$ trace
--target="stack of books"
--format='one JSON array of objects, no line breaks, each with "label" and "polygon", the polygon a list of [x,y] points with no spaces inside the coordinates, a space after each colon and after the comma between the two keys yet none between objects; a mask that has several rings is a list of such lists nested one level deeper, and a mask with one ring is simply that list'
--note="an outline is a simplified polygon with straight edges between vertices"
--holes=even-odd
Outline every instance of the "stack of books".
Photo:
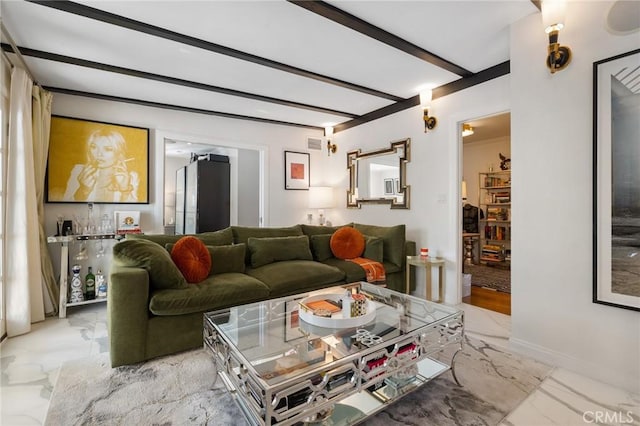
[{"label": "stack of books", "polygon": [[502,247],[497,245],[492,245],[488,244],[482,246],[481,260],[488,261],[498,262],[503,261],[503,254]]}]

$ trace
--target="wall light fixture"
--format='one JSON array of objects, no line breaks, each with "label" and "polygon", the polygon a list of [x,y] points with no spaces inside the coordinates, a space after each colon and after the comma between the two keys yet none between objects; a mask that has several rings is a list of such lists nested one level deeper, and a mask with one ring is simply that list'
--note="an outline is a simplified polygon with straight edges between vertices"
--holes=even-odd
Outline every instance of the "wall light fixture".
[{"label": "wall light fixture", "polygon": [[337,151],[337,144],[332,144],[331,141],[331,136],[332,138],[334,132],[334,128],[330,126],[326,127],[325,128],[325,136],[327,139],[327,152],[329,157],[333,152],[334,155]]},{"label": "wall light fixture", "polygon": [[463,126],[462,133],[462,137],[464,137],[469,136],[474,134],[474,129],[470,124],[464,123]]},{"label": "wall light fixture", "polygon": [[420,104],[423,109],[423,118],[425,126],[425,134],[429,130],[434,129],[437,123],[437,119],[435,117],[429,116],[429,109],[431,105],[432,97],[432,89],[427,89],[420,92]]},{"label": "wall light fixture", "polygon": [[567,67],[571,60],[572,54],[571,49],[567,46],[560,45],[558,41],[560,30],[564,29],[564,25],[566,6],[566,0],[545,0],[542,4],[542,18],[545,32],[549,37],[548,53],[547,55],[546,64],[552,74]]}]

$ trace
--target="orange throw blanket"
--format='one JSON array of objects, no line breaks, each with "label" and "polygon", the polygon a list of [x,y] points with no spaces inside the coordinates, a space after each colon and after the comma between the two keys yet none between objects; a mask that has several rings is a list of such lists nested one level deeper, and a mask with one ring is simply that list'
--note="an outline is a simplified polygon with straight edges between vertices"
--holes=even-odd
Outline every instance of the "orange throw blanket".
[{"label": "orange throw blanket", "polygon": [[366,275],[366,280],[371,283],[376,282],[382,282],[386,281],[385,269],[382,263],[361,257],[359,257],[352,259],[345,259],[355,263],[362,267],[365,271]]}]

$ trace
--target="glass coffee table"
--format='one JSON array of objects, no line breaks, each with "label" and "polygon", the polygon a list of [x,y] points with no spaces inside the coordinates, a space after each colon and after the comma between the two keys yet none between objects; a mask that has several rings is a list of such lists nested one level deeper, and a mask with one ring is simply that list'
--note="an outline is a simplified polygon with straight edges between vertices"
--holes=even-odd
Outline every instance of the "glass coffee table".
[{"label": "glass coffee table", "polygon": [[[204,317],[204,345],[210,349],[215,360],[217,373],[251,425],[287,425],[307,423],[314,424],[349,425],[357,423],[382,410],[389,404],[424,385],[430,380],[449,370],[458,384],[454,368],[455,357],[463,347],[464,327],[463,311],[363,282],[244,305],[208,313]],[[353,292],[363,294],[375,309],[375,317],[368,323],[349,328],[324,328],[305,322],[300,315],[300,301],[309,296],[326,293],[329,301],[337,293],[344,293],[347,288]]]}]

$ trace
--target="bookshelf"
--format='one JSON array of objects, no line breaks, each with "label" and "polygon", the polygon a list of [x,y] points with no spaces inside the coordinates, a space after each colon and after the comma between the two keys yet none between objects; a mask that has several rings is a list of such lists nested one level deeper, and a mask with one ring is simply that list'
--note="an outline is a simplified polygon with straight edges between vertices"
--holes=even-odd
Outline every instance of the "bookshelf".
[{"label": "bookshelf", "polygon": [[479,173],[479,207],[484,213],[484,218],[479,220],[480,245],[480,264],[499,264],[509,266],[511,258],[511,170],[501,170],[499,171],[483,172]]}]

